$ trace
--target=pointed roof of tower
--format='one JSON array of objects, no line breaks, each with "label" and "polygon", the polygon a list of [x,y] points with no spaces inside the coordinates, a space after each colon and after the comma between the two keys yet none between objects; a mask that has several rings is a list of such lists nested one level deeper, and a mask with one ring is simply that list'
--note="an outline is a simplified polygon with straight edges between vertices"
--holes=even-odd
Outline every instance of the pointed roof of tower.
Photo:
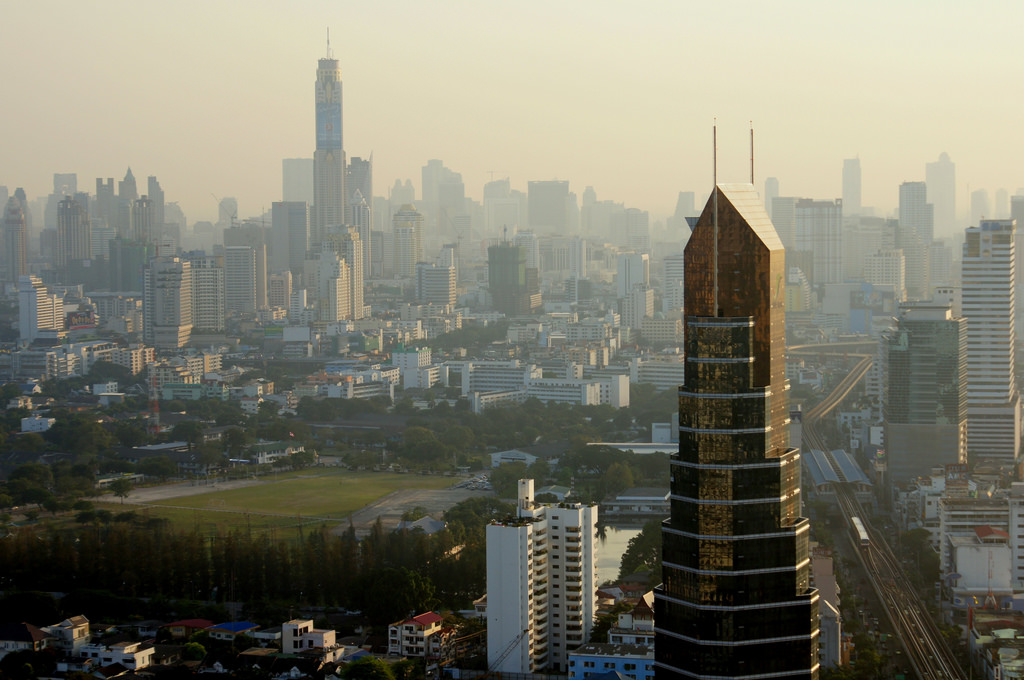
[{"label": "pointed roof of tower", "polygon": [[134,176],[130,167],[129,165],[124,180],[125,182],[130,181],[134,182],[135,180]]},{"label": "pointed roof of tower", "polygon": [[718,188],[720,198],[725,198],[737,211],[744,220],[770,250],[782,249],[784,247],[770,218],[766,212],[760,196],[753,184],[747,183],[719,183]]}]

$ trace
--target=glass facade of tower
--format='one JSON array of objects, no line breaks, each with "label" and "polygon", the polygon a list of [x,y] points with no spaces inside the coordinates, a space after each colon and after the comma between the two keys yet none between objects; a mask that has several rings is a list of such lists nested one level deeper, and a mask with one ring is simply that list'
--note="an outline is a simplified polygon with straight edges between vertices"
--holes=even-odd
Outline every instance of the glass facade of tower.
[{"label": "glass facade of tower", "polygon": [[788,399],[784,360],[784,251],[752,185],[720,185],[718,191],[718,229],[714,229],[712,201],[705,209],[686,248],[686,381],[679,391],[680,449],[671,462],[671,516],[663,523],[663,583],[656,591],[656,673],[658,678],[817,678],[818,668],[818,593],[809,584],[809,520],[800,516],[800,452],[788,446]]}]

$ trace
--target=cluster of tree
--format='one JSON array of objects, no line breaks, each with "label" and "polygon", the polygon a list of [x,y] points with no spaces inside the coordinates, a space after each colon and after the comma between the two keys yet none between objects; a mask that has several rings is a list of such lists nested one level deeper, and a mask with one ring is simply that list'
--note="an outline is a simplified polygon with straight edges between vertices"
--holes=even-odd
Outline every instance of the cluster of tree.
[{"label": "cluster of tree", "polygon": [[0,589],[15,585],[22,590],[71,591],[81,588],[108,590],[129,597],[181,598],[216,601],[277,602],[335,606],[361,610],[372,623],[387,623],[414,611],[424,611],[442,605],[455,608],[467,606],[486,589],[484,526],[491,518],[508,514],[512,508],[490,499],[472,499],[448,512],[450,528],[429,536],[420,531],[386,531],[378,521],[368,537],[358,541],[352,529],[336,536],[323,526],[294,541],[276,541],[267,536],[236,532],[204,537],[197,531],[183,533],[170,530],[161,522],[129,521],[104,524],[95,521],[75,531],[24,527],[0,542]]},{"label": "cluster of tree", "polygon": [[661,582],[661,559],[662,545],[661,520],[651,520],[646,523],[640,533],[630,539],[620,565],[619,580],[623,580],[629,576],[638,572],[650,570],[652,574],[648,584],[652,587]]}]

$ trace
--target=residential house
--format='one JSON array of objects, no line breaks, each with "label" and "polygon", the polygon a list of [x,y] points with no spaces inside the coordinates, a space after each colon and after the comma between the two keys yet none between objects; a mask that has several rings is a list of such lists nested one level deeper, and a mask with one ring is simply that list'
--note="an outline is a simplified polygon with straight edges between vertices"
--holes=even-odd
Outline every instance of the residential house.
[{"label": "residential house", "polygon": [[437,660],[447,657],[447,648],[454,635],[454,628],[443,625],[443,618],[435,612],[428,612],[389,625],[388,646],[388,654],[406,657],[418,657]]},{"label": "residential house", "polygon": [[0,658],[11,652],[30,650],[31,651],[39,651],[47,647],[54,641],[52,636],[32,624],[22,622],[14,623],[0,624]]},{"label": "residential house", "polygon": [[63,654],[79,656],[82,647],[90,641],[90,622],[85,616],[79,615],[65,619],[56,625],[44,627],[43,631],[56,638],[56,646]]}]

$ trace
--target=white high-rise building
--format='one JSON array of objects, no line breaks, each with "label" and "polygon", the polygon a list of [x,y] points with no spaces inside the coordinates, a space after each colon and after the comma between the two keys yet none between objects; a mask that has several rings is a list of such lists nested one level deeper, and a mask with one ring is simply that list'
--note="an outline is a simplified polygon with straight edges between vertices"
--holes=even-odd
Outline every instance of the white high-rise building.
[{"label": "white high-rise building", "polygon": [[224,262],[225,306],[227,313],[254,314],[257,308],[256,299],[256,254],[255,249],[249,246],[230,246],[225,249]]},{"label": "white high-rise building", "polygon": [[634,285],[640,284],[646,286],[650,285],[650,259],[647,253],[625,253],[619,255],[617,259],[617,274],[616,283],[617,297],[621,299],[627,296],[631,291]]},{"label": "white high-rise building", "polygon": [[902,250],[897,249],[893,250],[880,250],[866,258],[864,266],[864,281],[874,285],[887,285],[892,286],[896,300],[900,302],[906,300],[905,259]]},{"label": "white high-rise building", "polygon": [[589,639],[596,611],[595,538],[597,522],[597,506],[568,503],[546,505],[535,502],[533,479],[519,480],[517,517],[491,523],[486,529],[487,573],[487,630],[488,666],[500,673],[530,673],[545,670],[567,672],[568,654]]},{"label": "white high-rise building", "polygon": [[424,304],[432,304],[441,306],[454,305],[456,301],[456,270],[454,266],[442,266],[437,264],[419,262],[416,266],[416,275],[415,298],[417,303]]},{"label": "white high-rise building", "polygon": [[58,296],[50,293],[39,277],[32,275],[21,275],[18,279],[19,323],[19,337],[22,342],[29,343],[40,337],[56,338],[64,329],[63,300]]},{"label": "white high-rise building", "polygon": [[1014,220],[984,220],[978,226],[967,228],[962,260],[962,314],[967,320],[967,388],[968,410],[967,443],[969,458],[973,461],[985,459],[999,462],[1011,467],[1016,464],[1021,441],[1019,394],[1016,387],[1014,351],[1015,347],[1015,256],[1014,239],[1016,226]]},{"label": "white high-rise building", "polygon": [[364,249],[369,244],[363,242],[359,229],[355,227],[348,227],[341,232],[339,247],[340,253],[348,266],[349,276],[349,291],[350,309],[345,318],[355,320],[364,318],[364,277],[365,271],[363,265],[365,261],[363,255]]},{"label": "white high-rise building", "polygon": [[328,56],[319,60],[315,90],[316,112],[316,147],[313,160],[314,182],[314,198],[312,226],[312,243],[315,248],[321,243],[325,235],[344,224],[345,210],[345,179],[346,165],[342,129],[342,85],[339,61],[331,57],[328,44]]},{"label": "white high-rise building", "polygon": [[191,268],[193,293],[192,302],[193,326],[194,330],[212,333],[224,333],[226,318],[224,257],[218,256],[195,255],[187,257]]},{"label": "white high-rise building", "polygon": [[394,276],[398,278],[405,278],[412,279],[415,275],[415,267],[416,263],[424,260],[423,255],[422,235],[424,218],[410,203],[402,206],[400,210],[394,214],[392,221],[394,238],[393,247]]},{"label": "white high-rise building", "polygon": [[158,257],[151,260],[145,272],[143,306],[145,343],[160,349],[177,349],[186,345],[190,338],[193,325],[192,300],[193,299],[191,266],[189,262],[177,257]]},{"label": "white high-rise building", "polygon": [[326,244],[319,251],[317,260],[307,261],[305,278],[314,282],[315,298],[313,302],[317,311],[317,318],[321,321],[333,321],[346,320],[351,312],[351,296],[350,292],[351,276],[348,265],[335,249]]}]

